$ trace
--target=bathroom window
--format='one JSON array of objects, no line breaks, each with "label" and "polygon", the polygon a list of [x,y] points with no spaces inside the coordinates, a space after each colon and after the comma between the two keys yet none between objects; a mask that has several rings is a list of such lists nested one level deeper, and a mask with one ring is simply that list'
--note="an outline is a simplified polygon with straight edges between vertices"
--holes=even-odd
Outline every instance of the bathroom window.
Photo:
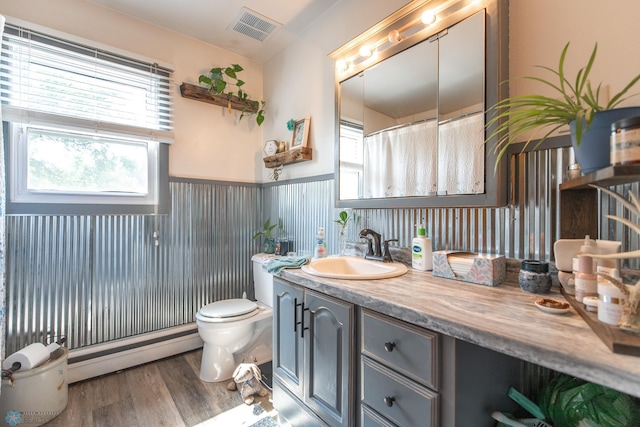
[{"label": "bathroom window", "polygon": [[363,126],[351,122],[341,121],[340,126],[340,189],[340,199],[357,199],[362,197],[362,188],[363,160],[364,156],[363,151]]},{"label": "bathroom window", "polygon": [[97,213],[162,213],[168,206],[168,144],[173,142],[170,69],[151,63],[134,59],[34,31],[7,25],[2,42],[2,61],[0,65],[0,98],[2,102],[3,134],[8,142],[8,162],[9,196],[6,213],[88,214]]}]

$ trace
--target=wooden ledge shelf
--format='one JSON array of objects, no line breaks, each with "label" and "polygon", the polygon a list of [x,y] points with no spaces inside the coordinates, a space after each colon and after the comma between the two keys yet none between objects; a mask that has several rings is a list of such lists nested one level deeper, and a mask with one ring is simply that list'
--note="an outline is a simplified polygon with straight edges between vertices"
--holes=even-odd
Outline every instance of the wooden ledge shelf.
[{"label": "wooden ledge shelf", "polygon": [[559,187],[560,191],[560,237],[566,239],[583,239],[585,235],[599,236],[598,222],[599,224],[598,190],[589,184],[596,184],[603,187],[608,187],[640,181],[640,165],[636,164],[629,165],[612,165],[589,174],[561,183]]},{"label": "wooden ledge shelf", "polygon": [[236,96],[231,96],[230,98],[225,94],[213,94],[203,87],[187,83],[182,83],[180,86],[180,92],[182,97],[196,100],[232,109],[249,113],[257,113],[259,109],[259,101],[244,100]]},{"label": "wooden ledge shelf", "polygon": [[274,168],[285,165],[311,160],[312,158],[312,149],[308,147],[301,147],[301,148],[290,150],[282,153],[278,153],[272,156],[268,156],[263,158],[264,163],[266,168]]},{"label": "wooden ledge shelf", "polygon": [[640,165],[636,164],[628,165],[613,165],[599,170],[590,174],[586,175],[564,182],[560,184],[560,190],[567,190],[590,189],[596,191],[588,184],[596,184],[603,187],[618,185],[634,182],[640,180]]}]

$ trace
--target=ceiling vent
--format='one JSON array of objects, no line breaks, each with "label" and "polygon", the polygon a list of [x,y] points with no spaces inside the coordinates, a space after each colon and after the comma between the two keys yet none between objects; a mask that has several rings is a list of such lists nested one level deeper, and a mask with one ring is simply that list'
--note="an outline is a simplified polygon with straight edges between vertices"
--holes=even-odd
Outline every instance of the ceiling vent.
[{"label": "ceiling vent", "polygon": [[252,10],[245,7],[242,7],[236,19],[228,28],[234,31],[262,42],[269,38],[275,31],[277,29],[283,25],[266,17]]}]

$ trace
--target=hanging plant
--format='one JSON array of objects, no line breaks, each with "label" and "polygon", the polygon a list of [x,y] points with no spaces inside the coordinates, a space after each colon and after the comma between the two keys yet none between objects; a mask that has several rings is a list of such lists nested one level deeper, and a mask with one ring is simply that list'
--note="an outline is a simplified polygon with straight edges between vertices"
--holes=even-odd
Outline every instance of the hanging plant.
[{"label": "hanging plant", "polygon": [[[243,89],[245,82],[238,78],[238,74],[244,70],[239,64],[233,64],[229,67],[215,67],[210,70],[208,75],[200,75],[199,79],[199,83],[204,84],[210,92],[220,95],[225,94],[228,98],[230,103],[231,97],[235,96],[243,101],[251,102],[249,95]],[[260,126],[264,121],[264,111],[265,101],[262,100],[258,102],[258,107],[256,111],[248,105],[242,109],[241,113],[240,120],[246,115],[255,115],[256,123]],[[235,89],[231,90],[228,89],[229,86],[235,86]]]}]

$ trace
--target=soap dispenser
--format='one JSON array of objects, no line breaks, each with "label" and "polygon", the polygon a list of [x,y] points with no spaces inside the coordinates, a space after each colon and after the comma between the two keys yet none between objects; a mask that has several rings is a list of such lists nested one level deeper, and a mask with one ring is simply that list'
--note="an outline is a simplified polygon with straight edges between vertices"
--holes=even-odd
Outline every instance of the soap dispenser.
[{"label": "soap dispenser", "polygon": [[327,255],[325,239],[325,234],[324,227],[319,227],[316,237],[316,242],[314,252],[314,258],[325,258]]},{"label": "soap dispenser", "polygon": [[426,237],[426,230],[423,224],[419,224],[417,230],[417,236],[412,241],[412,266],[414,269],[423,271],[432,270],[432,248],[431,239]]}]

